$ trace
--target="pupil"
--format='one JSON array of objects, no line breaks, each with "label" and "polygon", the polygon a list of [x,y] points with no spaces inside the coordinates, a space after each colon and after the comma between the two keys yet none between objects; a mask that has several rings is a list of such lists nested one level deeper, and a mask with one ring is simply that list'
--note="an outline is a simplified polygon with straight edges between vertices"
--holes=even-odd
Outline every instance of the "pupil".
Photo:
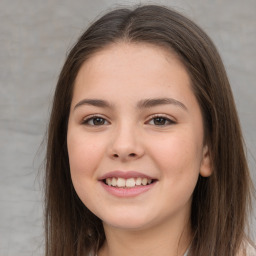
[{"label": "pupil", "polygon": [[156,117],[158,118],[155,118],[154,123],[156,125],[164,125],[165,123],[165,119],[160,117]]},{"label": "pupil", "polygon": [[102,118],[94,118],[93,120],[93,124],[96,125],[100,125],[104,124],[104,119]]}]

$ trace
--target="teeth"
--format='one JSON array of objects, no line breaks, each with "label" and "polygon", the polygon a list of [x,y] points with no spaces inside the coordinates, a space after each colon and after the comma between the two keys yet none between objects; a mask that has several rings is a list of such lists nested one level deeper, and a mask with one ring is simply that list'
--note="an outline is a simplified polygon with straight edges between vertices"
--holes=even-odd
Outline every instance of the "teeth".
[{"label": "teeth", "polygon": [[143,178],[142,181],[142,185],[147,185],[147,178]]},{"label": "teeth", "polygon": [[111,183],[112,179],[111,178],[107,178],[106,181],[107,185],[111,186],[112,182]]},{"label": "teeth", "polygon": [[112,178],[111,184],[112,186],[116,186],[117,184],[117,179],[116,178]]},{"label": "teeth", "polygon": [[120,187],[124,187],[126,183],[125,179],[121,178],[118,178],[117,181],[117,186]]},{"label": "teeth", "polygon": [[141,183],[142,179],[140,177],[136,179],[136,185],[141,185]]},{"label": "teeth", "polygon": [[152,183],[152,179],[137,177],[139,178],[130,178],[126,179],[122,178],[118,177],[120,178],[112,177],[114,178],[107,178],[106,180],[106,184],[110,186],[124,188],[131,188],[136,186],[140,186],[142,185],[144,186]]},{"label": "teeth", "polygon": [[130,178],[126,180],[126,187],[134,187],[135,185],[135,179],[134,178]]}]

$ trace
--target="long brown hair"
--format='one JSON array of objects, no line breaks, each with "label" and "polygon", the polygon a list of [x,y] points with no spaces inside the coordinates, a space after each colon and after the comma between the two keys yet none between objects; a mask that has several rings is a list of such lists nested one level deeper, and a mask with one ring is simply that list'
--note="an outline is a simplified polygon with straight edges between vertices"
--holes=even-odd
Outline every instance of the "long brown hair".
[{"label": "long brown hair", "polygon": [[199,177],[193,196],[191,215],[191,223],[194,234],[189,255],[198,256],[232,256],[236,255],[245,237],[244,231],[246,226],[251,200],[250,194],[251,184],[238,117],[228,79],[221,59],[214,45],[207,35],[193,22],[175,11],[159,6],[147,5],[131,9],[119,9],[108,13],[91,25],[79,39],[70,52],[60,74],[55,93],[48,133],[48,140],[46,160],[46,175],[45,208],[46,256],[78,256],[87,255],[91,252],[96,253],[105,241],[105,237],[102,223],[100,219],[90,212],[77,196],[71,181],[67,148],[67,126],[74,82],[81,65],[96,52],[110,44],[120,41],[151,44],[161,46],[177,53],[187,70],[190,76],[194,93],[201,108],[204,121],[205,133],[205,142],[209,146],[212,163],[213,173],[209,178]]}]

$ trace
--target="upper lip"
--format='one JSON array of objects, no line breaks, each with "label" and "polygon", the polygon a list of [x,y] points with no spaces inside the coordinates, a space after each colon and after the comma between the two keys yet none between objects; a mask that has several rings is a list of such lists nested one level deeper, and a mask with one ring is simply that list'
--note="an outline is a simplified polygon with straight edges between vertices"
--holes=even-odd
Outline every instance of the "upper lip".
[{"label": "upper lip", "polygon": [[128,171],[114,170],[116,171],[112,171],[105,174],[100,177],[99,176],[99,180],[104,180],[108,178],[118,177],[126,179],[133,178],[138,178],[138,177],[142,178],[155,179],[155,178],[145,174],[135,171]]}]

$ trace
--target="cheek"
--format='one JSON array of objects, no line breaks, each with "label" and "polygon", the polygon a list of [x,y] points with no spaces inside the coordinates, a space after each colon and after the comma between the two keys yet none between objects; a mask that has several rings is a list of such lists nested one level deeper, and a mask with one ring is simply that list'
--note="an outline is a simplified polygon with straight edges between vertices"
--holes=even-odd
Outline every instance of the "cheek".
[{"label": "cheek", "polygon": [[77,194],[81,200],[88,208],[93,209],[95,193],[92,195],[91,191],[95,191],[95,185],[97,182],[96,170],[98,169],[98,164],[102,155],[101,152],[103,152],[102,145],[96,139],[92,140],[88,135],[88,137],[78,131],[70,131],[67,138],[68,150],[70,169],[71,177],[73,185]]},{"label": "cheek", "polygon": [[181,177],[183,178],[191,176],[198,177],[201,160],[201,140],[197,140],[193,133],[192,134],[190,130],[186,132],[173,134],[158,143],[155,143],[151,153],[154,158],[156,163],[158,164],[158,168],[162,170],[162,174],[166,177]]},{"label": "cheek", "polygon": [[74,185],[77,183],[82,183],[87,181],[89,177],[95,177],[95,171],[97,168],[101,154],[102,148],[101,144],[96,141],[97,140],[92,140],[89,136],[79,135],[79,131],[75,132],[70,131],[67,138],[68,150],[70,169],[71,175]]}]

